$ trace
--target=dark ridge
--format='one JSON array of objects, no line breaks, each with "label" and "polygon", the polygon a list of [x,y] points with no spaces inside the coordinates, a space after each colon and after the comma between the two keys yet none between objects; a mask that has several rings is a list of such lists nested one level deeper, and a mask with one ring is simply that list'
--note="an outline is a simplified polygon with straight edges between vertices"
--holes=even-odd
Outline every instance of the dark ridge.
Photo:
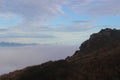
[{"label": "dark ridge", "polygon": [[92,34],[89,39],[82,43],[80,47],[80,50],[76,51],[77,52],[73,55],[77,55],[78,54],[79,55],[80,53],[84,54],[82,53],[86,54],[84,53],[89,53],[93,52],[97,50],[97,51],[103,49],[101,50],[106,50],[114,48],[119,46],[120,44],[120,30],[113,29],[107,28],[106,29],[102,29],[100,32]]},{"label": "dark ridge", "polygon": [[0,80],[120,80],[120,30],[106,28],[97,33],[92,34],[89,39],[81,44],[80,49],[81,50],[76,51],[76,53],[74,55],[63,60],[54,61],[50,61],[42,64],[41,65],[31,66],[21,70],[17,70],[8,74],[7,74],[0,76]]}]

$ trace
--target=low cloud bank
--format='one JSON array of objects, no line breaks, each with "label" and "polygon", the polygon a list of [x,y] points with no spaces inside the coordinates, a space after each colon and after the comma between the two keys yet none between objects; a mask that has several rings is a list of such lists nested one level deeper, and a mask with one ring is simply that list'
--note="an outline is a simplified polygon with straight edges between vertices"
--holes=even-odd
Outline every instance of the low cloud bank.
[{"label": "low cloud bank", "polygon": [[28,66],[40,64],[47,61],[52,60],[64,59],[65,58],[68,56],[70,56],[74,54],[75,50],[79,49],[78,48],[78,46],[64,45],[41,45],[37,46],[33,46],[19,47],[0,47],[0,75],[6,73],[13,71],[17,69],[20,69],[25,67]]}]

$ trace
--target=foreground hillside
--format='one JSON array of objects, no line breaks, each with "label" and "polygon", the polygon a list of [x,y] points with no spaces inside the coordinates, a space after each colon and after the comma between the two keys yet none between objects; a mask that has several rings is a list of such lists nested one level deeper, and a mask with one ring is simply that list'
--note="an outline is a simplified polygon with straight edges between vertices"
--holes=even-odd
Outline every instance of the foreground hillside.
[{"label": "foreground hillside", "polygon": [[120,80],[120,30],[113,29],[109,29],[107,28],[108,29],[104,29],[97,33],[91,35],[89,39],[82,43],[80,47],[80,50],[77,50],[74,55],[63,60],[55,61],[50,61],[40,65],[32,66],[26,68],[21,70],[18,70],[14,72],[0,76],[0,80]]}]

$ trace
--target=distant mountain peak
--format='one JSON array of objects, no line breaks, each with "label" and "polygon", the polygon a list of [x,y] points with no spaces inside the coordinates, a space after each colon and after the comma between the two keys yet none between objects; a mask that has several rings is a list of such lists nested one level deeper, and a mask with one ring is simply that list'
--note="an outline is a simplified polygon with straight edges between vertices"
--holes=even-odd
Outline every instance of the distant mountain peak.
[{"label": "distant mountain peak", "polygon": [[38,45],[34,43],[27,44],[23,43],[19,43],[9,42],[0,42],[0,47],[16,47],[27,46]]}]

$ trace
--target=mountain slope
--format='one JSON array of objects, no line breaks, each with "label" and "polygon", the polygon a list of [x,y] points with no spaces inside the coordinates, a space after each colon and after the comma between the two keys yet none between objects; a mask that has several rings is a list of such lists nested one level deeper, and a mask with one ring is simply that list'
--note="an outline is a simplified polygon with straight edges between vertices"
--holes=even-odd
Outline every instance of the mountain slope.
[{"label": "mountain slope", "polygon": [[89,39],[81,44],[80,49],[81,50],[76,51],[74,55],[70,57],[68,57],[64,60],[54,61],[50,61],[43,64],[34,66],[28,67],[22,70],[18,70],[14,72],[8,73],[10,74],[2,75],[0,78],[0,80],[120,80],[120,34],[120,30],[112,29],[107,29],[109,28],[101,30],[101,31],[90,36],[90,39]]}]

